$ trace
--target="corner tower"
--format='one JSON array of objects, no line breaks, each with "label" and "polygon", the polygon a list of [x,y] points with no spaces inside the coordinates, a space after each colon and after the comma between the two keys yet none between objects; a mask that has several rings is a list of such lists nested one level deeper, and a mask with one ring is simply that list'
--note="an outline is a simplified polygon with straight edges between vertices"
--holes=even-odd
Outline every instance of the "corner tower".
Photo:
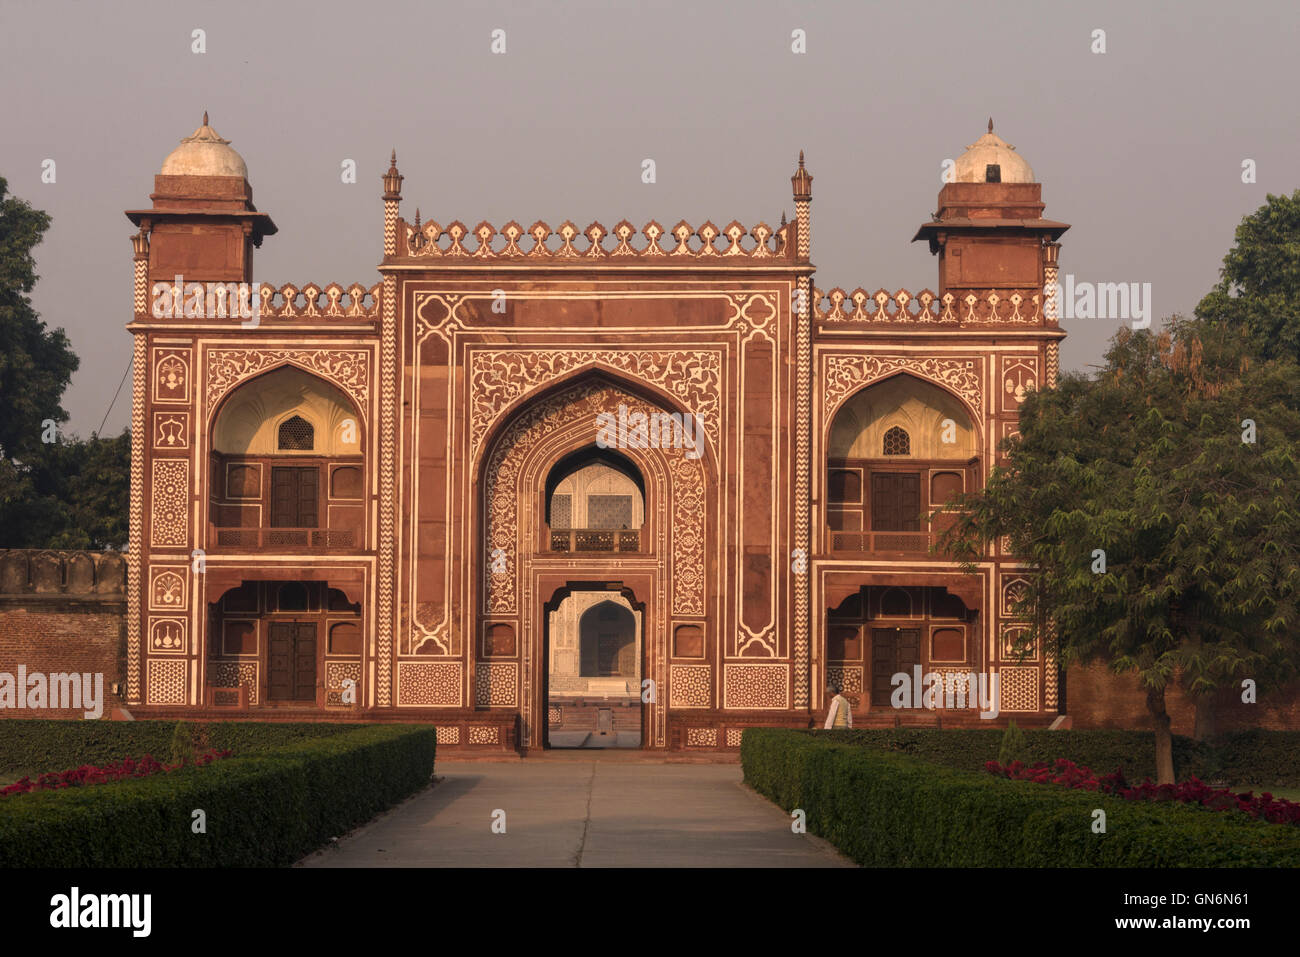
[{"label": "corner tower", "polygon": [[268,214],[256,210],[244,160],[210,125],[205,111],[202,125],[169,154],[156,177],[151,209],[127,211],[127,215],[147,239],[141,252],[147,252],[149,279],[173,279],[177,274],[198,282],[251,282],[253,249],[260,246],[263,238],[278,231]]},{"label": "corner tower", "polygon": [[987,131],[956,160],[948,181],[938,195],[939,206],[931,222],[922,225],[912,240],[928,239],[931,252],[939,255],[939,298],[951,292],[959,305],[969,294],[986,300],[991,292],[1003,299],[1035,289],[1041,295],[1047,283],[1055,280],[1059,238],[1070,226],[1043,218],[1042,188],[1028,162],[1012,146],[996,135],[990,118]]}]

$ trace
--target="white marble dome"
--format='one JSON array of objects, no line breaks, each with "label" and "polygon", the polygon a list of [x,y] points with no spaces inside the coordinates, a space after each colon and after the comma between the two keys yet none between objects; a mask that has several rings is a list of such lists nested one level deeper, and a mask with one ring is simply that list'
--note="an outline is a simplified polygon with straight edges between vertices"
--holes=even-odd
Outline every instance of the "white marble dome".
[{"label": "white marble dome", "polygon": [[205,111],[202,125],[190,136],[181,140],[181,144],[165,160],[160,171],[162,175],[221,176],[233,176],[247,179],[247,167],[241,155],[228,145],[230,141],[220,137],[208,123],[208,116]]},{"label": "white marble dome", "polygon": [[1022,156],[1015,152],[1016,148],[993,133],[990,119],[989,131],[967,147],[966,152],[956,159],[954,171],[955,182],[966,183],[986,183],[987,167],[996,164],[1000,169],[1000,183],[1029,183],[1036,182],[1032,169]]}]

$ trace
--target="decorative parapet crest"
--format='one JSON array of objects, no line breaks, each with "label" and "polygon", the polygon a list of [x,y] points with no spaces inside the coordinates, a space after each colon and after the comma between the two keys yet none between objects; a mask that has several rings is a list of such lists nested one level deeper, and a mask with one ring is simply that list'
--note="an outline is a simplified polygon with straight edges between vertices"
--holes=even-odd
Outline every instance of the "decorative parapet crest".
[{"label": "decorative parapet crest", "polygon": [[788,226],[775,230],[762,221],[748,230],[736,220],[721,229],[709,221],[696,228],[682,220],[669,231],[653,220],[640,230],[625,219],[609,231],[597,221],[580,231],[572,221],[565,221],[556,231],[540,220],[526,230],[513,220],[499,230],[485,221],[471,229],[457,220],[444,227],[433,221],[421,223],[418,213],[413,225],[399,219],[397,257],[446,260],[458,265],[505,260],[554,264],[589,265],[595,262],[617,262],[627,258],[676,266],[683,260],[729,263],[771,260],[772,264],[795,262]]},{"label": "decorative parapet crest", "polygon": [[821,322],[963,325],[976,324],[1001,325],[1040,325],[1047,321],[1043,307],[1043,296],[1041,290],[950,290],[941,297],[927,289],[915,295],[901,289],[892,294],[882,289],[870,294],[860,287],[850,293],[837,286],[829,291],[814,289],[814,316]]},{"label": "decorative parapet crest", "polygon": [[378,320],[382,313],[382,284],[377,283],[367,289],[356,282],[346,289],[335,282],[322,287],[311,282],[300,288],[292,284],[286,284],[278,289],[268,284],[262,284],[259,290],[260,301],[259,318],[348,318]]}]

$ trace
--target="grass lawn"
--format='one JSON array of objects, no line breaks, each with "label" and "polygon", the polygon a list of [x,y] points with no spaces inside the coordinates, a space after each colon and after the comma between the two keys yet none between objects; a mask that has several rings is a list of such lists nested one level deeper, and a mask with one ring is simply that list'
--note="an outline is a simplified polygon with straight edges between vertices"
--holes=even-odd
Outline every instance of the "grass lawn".
[{"label": "grass lawn", "polygon": [[1268,792],[1275,798],[1296,802],[1300,802],[1300,788],[1287,787],[1247,786],[1240,786],[1231,788],[1234,793],[1250,791],[1257,795]]}]

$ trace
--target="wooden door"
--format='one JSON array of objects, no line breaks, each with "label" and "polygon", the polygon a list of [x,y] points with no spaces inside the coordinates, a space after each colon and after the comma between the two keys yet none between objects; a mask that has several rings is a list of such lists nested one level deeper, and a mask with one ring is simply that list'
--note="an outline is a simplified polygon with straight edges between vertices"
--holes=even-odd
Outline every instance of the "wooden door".
[{"label": "wooden door", "polygon": [[319,480],[319,469],[315,467],[273,467],[271,486],[271,527],[284,528],[318,528],[317,511]]},{"label": "wooden door", "polygon": [[317,627],[315,623],[292,622],[271,622],[269,630],[268,666],[268,699],[286,701],[315,701],[317,664]]},{"label": "wooden door", "polygon": [[873,472],[871,476],[871,527],[873,531],[919,531],[921,506],[920,491],[920,474],[908,472]]},{"label": "wooden door", "polygon": [[[901,672],[908,674],[909,681],[913,679],[912,668],[920,662],[920,628],[872,628],[871,633],[871,706],[876,707],[888,707],[894,688],[891,678]],[[907,700],[904,707],[911,707],[911,701]]]}]

